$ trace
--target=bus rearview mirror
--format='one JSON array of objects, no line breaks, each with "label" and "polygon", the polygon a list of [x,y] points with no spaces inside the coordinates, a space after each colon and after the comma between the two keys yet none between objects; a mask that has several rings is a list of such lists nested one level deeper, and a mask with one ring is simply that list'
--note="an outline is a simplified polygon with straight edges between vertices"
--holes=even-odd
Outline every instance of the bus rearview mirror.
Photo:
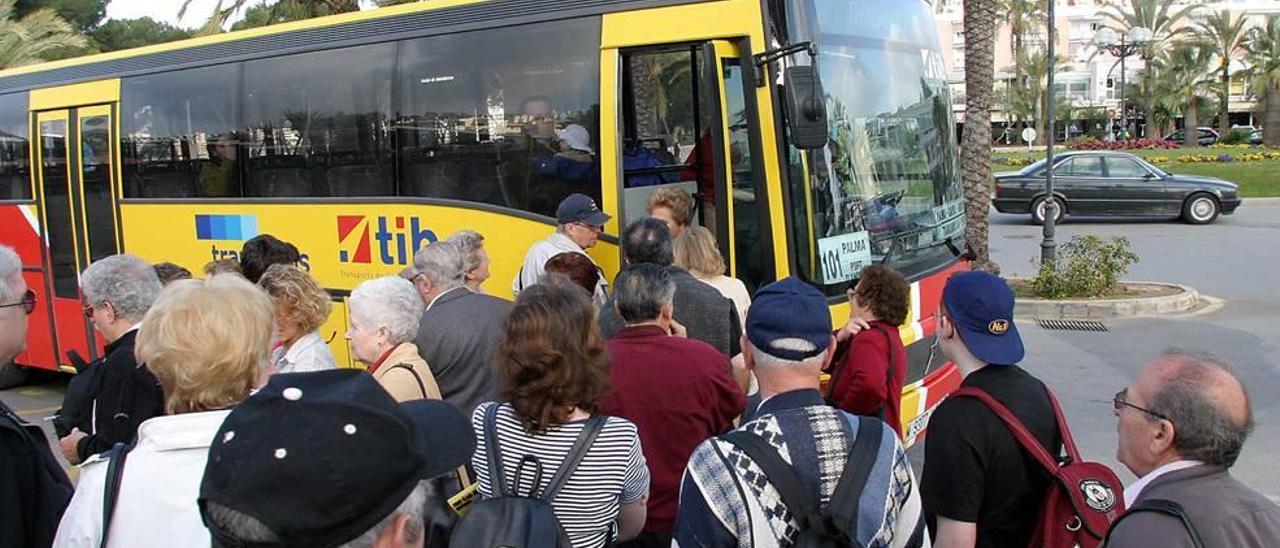
[{"label": "bus rearview mirror", "polygon": [[816,69],[813,65],[787,67],[785,71],[785,90],[789,116],[787,118],[792,144],[799,149],[816,149],[824,147],[828,142],[828,125],[823,93]]}]

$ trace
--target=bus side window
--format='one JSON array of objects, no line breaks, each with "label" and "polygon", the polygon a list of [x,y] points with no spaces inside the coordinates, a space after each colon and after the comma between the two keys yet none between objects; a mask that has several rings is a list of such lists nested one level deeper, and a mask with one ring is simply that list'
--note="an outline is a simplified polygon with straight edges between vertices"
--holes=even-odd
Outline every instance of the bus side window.
[{"label": "bus side window", "polygon": [[238,93],[238,65],[228,64],[122,78],[121,86],[122,166],[125,198],[144,198],[237,197],[241,195],[240,175],[235,162],[235,149],[239,139],[236,133]]},{"label": "bus side window", "polygon": [[23,200],[32,199],[31,190],[29,156],[27,100],[25,92],[17,94],[0,95],[0,200]]},{"label": "bus side window", "polygon": [[[392,75],[395,55],[395,44],[378,44],[250,61],[244,64],[245,91],[244,116],[248,130],[242,152],[247,156],[245,186],[247,196],[284,197],[394,196],[392,149],[390,137]],[[341,82],[345,85],[322,85],[321,82]]]},{"label": "bus side window", "polygon": [[600,200],[599,123],[599,18],[583,18],[412,39],[401,43],[398,87],[400,102],[396,126],[401,195],[462,200],[490,204],[554,217],[557,204],[570,193],[581,192]]}]

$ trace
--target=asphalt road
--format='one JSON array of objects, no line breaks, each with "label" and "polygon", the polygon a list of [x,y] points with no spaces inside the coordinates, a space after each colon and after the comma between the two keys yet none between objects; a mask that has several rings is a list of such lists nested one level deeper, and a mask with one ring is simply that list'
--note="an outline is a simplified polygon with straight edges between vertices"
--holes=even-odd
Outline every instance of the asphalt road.
[{"label": "asphalt road", "polygon": [[[1126,279],[1169,281],[1190,285],[1221,302],[1191,314],[1107,321],[1108,333],[1047,331],[1026,320],[1018,323],[1029,352],[1023,365],[1048,383],[1060,397],[1075,436],[1087,458],[1111,464],[1127,482],[1134,478],[1114,459],[1116,437],[1110,397],[1130,382],[1142,365],[1165,349],[1173,347],[1216,353],[1235,365],[1251,393],[1257,426],[1233,472],[1240,480],[1280,500],[1280,479],[1266,463],[1280,461],[1280,348],[1280,293],[1275,272],[1280,272],[1280,200],[1248,200],[1235,215],[1225,216],[1210,226],[1193,226],[1174,221],[1069,219],[1057,232],[1060,243],[1080,234],[1128,237],[1140,259]],[[1026,217],[992,213],[991,251],[1006,275],[1031,276],[1037,269],[1031,260],[1038,255],[1042,228],[1028,224]],[[26,387],[0,391],[0,397],[30,420],[39,421],[58,407],[66,378],[49,375]],[[921,446],[912,449],[913,461],[920,462]]]},{"label": "asphalt road", "polygon": [[[1114,458],[1116,442],[1115,421],[1110,402],[1112,395],[1130,382],[1145,363],[1167,348],[1212,352],[1233,364],[1249,391],[1257,426],[1232,473],[1241,481],[1280,501],[1280,478],[1271,468],[1280,456],[1280,348],[1280,293],[1275,272],[1280,271],[1280,200],[1248,199],[1234,215],[1224,216],[1212,225],[1194,226],[1175,221],[1088,219],[1069,219],[1058,229],[1056,240],[1063,244],[1075,235],[1126,236],[1140,259],[1125,280],[1168,281],[1187,285],[1221,301],[1189,314],[1106,321],[1107,333],[1045,330],[1026,320],[1018,323],[1029,353],[1022,365],[1048,383],[1058,395],[1084,457],[1112,464],[1126,482],[1134,478]],[[990,242],[993,258],[1001,265],[1003,275],[1034,276],[1042,238],[1042,227],[1029,224],[1027,217],[992,213]]]}]

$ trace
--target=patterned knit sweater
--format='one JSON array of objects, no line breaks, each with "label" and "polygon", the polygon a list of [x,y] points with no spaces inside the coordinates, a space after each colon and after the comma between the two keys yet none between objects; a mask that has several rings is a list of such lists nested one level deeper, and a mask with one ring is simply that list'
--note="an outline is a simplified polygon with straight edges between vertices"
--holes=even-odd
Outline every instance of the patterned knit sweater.
[{"label": "patterned knit sweater", "polygon": [[[790,464],[801,484],[814,496],[821,509],[827,506],[857,435],[878,435],[882,438],[879,452],[859,502],[859,515],[854,526],[857,542],[866,547],[900,547],[927,546],[917,483],[896,433],[885,424],[876,432],[859,433],[857,417],[825,405],[818,390],[799,390],[776,395],[763,403],[756,418],[740,427],[764,438],[777,449],[781,457]],[[733,444],[713,437],[696,448],[683,475],[674,546],[764,548],[790,546],[798,533],[796,520],[757,465]]]}]

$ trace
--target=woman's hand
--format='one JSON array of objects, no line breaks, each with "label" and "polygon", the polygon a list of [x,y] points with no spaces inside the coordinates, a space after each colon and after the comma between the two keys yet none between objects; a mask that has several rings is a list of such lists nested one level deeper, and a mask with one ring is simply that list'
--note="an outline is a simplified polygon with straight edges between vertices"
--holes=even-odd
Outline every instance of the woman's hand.
[{"label": "woman's hand", "polygon": [[836,336],[836,340],[837,344],[841,343],[864,330],[870,329],[869,323],[864,319],[856,317],[851,317],[844,327],[842,327]]}]

